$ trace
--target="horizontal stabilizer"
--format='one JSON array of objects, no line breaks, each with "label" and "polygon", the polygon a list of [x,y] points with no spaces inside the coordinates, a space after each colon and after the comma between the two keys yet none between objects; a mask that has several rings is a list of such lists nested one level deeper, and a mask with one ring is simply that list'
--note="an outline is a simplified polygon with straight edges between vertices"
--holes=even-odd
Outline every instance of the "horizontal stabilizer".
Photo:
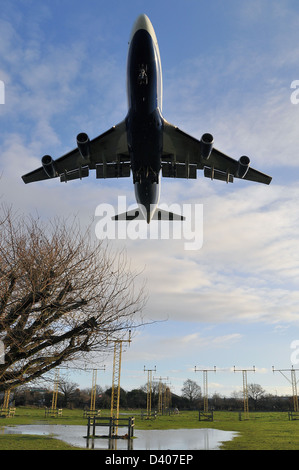
[{"label": "horizontal stabilizer", "polygon": [[[184,221],[185,217],[179,214],[176,214],[159,208],[158,207],[151,218],[151,220],[174,221]],[[145,220],[144,216],[139,208],[134,209],[117,215],[113,217],[112,216],[112,220],[124,220],[128,221],[133,220]]]},{"label": "horizontal stabilizer", "polygon": [[112,220],[117,220],[115,221],[122,220],[144,220],[144,218],[141,212],[137,207],[136,209],[119,214],[113,217],[112,216]]},{"label": "horizontal stabilizer", "polygon": [[185,220],[185,217],[179,214],[177,214],[163,210],[159,208],[158,207],[152,218],[152,220],[163,220],[163,221],[167,220],[174,221],[176,220],[181,221]]}]

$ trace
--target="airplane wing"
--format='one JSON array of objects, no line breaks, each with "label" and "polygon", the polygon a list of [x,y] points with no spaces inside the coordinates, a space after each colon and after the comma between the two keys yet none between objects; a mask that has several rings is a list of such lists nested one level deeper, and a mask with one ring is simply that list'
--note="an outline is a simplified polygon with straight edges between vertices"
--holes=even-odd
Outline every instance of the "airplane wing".
[{"label": "airplane wing", "polygon": [[162,172],[163,176],[187,178],[196,178],[196,170],[200,169],[204,170],[204,176],[229,182],[233,182],[234,177],[245,179],[266,184],[270,184],[272,178],[269,176],[254,169],[249,166],[250,161],[247,157],[243,157],[238,161],[230,157],[213,147],[210,156],[206,159],[202,157],[202,143],[198,140],[179,129],[166,121],[164,121],[163,145]]},{"label": "airplane wing", "polygon": [[21,177],[25,183],[29,183],[59,176],[61,181],[67,181],[88,176],[90,169],[96,169],[96,178],[110,178],[126,176],[130,176],[130,161],[127,143],[126,125],[125,120],[120,123],[101,135],[89,141],[88,136],[82,133],[77,136],[78,147],[54,161],[48,154],[42,158],[42,166],[39,168]]}]

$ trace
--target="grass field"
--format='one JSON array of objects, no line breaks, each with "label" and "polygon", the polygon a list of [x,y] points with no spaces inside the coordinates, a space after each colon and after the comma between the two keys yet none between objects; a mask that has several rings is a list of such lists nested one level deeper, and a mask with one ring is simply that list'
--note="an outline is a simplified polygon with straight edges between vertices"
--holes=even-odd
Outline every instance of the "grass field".
[{"label": "grass field", "polygon": [[[250,419],[239,421],[238,413],[228,412],[214,412],[214,422],[199,421],[197,412],[190,411],[182,412],[178,415],[164,416],[159,416],[154,420],[142,420],[140,416],[140,410],[131,410],[130,415],[135,416],[135,423],[136,429],[174,429],[213,428],[228,431],[234,431],[240,433],[233,440],[223,443],[221,449],[228,450],[299,450],[299,420],[289,421],[287,413],[250,413]],[[26,424],[50,424],[54,423],[68,425],[86,425],[87,421],[83,416],[82,410],[63,410],[63,415],[57,418],[45,417],[43,409],[25,408],[18,408],[14,418],[2,418],[0,422],[0,450],[69,450],[74,448],[51,436],[13,435],[3,434],[3,426]],[[103,410],[102,416],[109,415],[109,410]]]}]

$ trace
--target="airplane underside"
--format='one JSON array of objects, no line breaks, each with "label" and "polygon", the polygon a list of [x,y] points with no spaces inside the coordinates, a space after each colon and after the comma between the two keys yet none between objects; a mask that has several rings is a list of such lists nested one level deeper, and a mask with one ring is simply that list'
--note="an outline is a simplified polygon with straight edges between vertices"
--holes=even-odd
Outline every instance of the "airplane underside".
[{"label": "airplane underside", "polygon": [[[176,220],[176,215],[162,212],[158,207],[162,177],[192,179],[197,178],[198,170],[202,170],[205,177],[230,183],[236,178],[267,184],[271,183],[272,177],[250,167],[250,159],[243,155],[237,161],[214,147],[214,137],[209,133],[204,133],[199,141],[162,118],[162,73],[160,56],[156,34],[147,15],[140,15],[135,22],[130,37],[127,64],[127,84],[128,112],[125,119],[107,131],[91,140],[85,132],[81,132],[77,135],[76,148],[55,160],[49,155],[44,155],[41,160],[42,166],[22,176],[23,182],[28,183],[59,177],[62,182],[88,177],[91,170],[95,170],[96,177],[101,179],[127,177],[132,176],[136,200],[141,214],[148,223],[154,218]],[[132,220],[136,215],[135,211],[115,217],[116,220]],[[182,216],[177,216],[179,220],[183,220]]]}]

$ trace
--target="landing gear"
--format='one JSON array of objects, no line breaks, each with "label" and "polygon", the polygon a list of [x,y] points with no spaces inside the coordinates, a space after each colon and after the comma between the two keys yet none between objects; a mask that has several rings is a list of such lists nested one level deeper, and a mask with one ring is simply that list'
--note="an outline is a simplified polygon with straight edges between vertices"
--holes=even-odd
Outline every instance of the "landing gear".
[{"label": "landing gear", "polygon": [[133,183],[142,183],[143,181],[148,180],[152,183],[158,183],[158,172],[154,171],[151,167],[147,166],[148,167],[142,167],[138,170],[133,173]]}]

